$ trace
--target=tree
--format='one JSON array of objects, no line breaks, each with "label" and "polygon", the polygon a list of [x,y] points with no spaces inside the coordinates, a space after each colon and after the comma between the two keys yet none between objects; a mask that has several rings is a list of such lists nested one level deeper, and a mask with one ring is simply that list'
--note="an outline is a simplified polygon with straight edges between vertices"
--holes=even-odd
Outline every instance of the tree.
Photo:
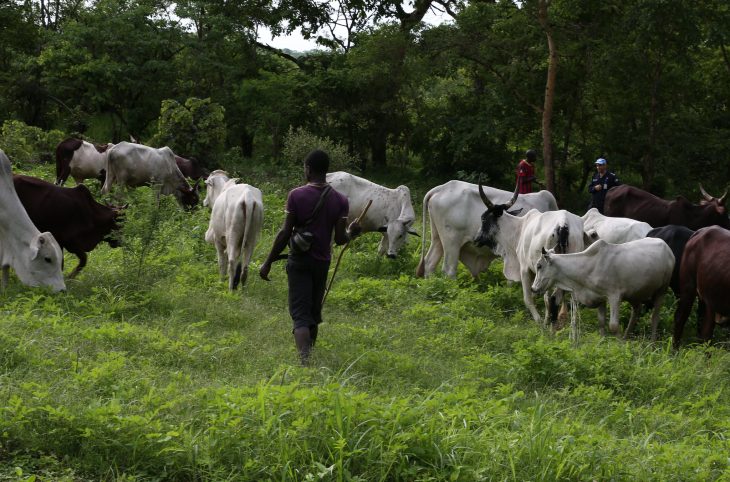
[{"label": "tree", "polygon": [[196,157],[203,166],[213,169],[224,149],[226,137],[225,118],[225,112],[224,108],[208,99],[188,98],[183,105],[172,99],[163,100],[161,106],[157,134],[151,139],[150,143],[157,146],[167,145],[175,152],[185,157]]}]

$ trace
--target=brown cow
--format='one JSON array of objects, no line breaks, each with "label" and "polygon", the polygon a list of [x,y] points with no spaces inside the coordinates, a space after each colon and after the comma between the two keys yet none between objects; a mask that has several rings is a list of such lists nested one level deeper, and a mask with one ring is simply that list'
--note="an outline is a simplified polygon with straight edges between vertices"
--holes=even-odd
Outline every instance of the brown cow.
[{"label": "brown cow", "polygon": [[663,200],[650,193],[629,185],[622,185],[609,190],[606,195],[604,211],[607,216],[624,217],[646,222],[653,227],[659,227],[672,224],[685,226],[691,229],[696,230],[707,226],[718,225],[730,230],[730,222],[724,202],[726,195],[719,198],[712,198],[703,205],[695,205],[680,195],[673,201]]},{"label": "brown cow", "polygon": [[680,275],[680,298],[674,317],[674,327],[673,342],[675,349],[679,346],[684,327],[696,297],[705,305],[703,321],[698,320],[700,338],[708,342],[712,337],[717,319],[730,315],[730,245],[730,232],[717,226],[711,226],[699,230],[690,238],[685,247],[681,262]]},{"label": "brown cow", "polygon": [[188,159],[175,155],[175,161],[177,166],[185,177],[195,180],[207,178],[210,173],[208,170],[201,166],[199,162],[196,158],[192,157]]},{"label": "brown cow", "polygon": [[87,253],[95,248],[102,240],[106,240],[113,248],[120,245],[110,234],[119,228],[118,223],[121,210],[102,205],[95,201],[87,188],[82,184],[72,188],[64,188],[30,176],[13,175],[15,189],[19,198],[34,225],[40,230],[52,232],[60,247],[79,257],[79,264],[68,277],[73,278],[83,269],[87,261]]}]

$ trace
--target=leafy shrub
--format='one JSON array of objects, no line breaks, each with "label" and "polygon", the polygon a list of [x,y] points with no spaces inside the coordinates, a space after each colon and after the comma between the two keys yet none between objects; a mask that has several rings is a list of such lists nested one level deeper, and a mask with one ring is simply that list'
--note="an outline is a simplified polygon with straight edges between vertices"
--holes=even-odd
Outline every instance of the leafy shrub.
[{"label": "leafy shrub", "polygon": [[151,144],[158,146],[167,145],[175,152],[187,157],[195,157],[203,165],[211,169],[215,166],[224,149],[226,135],[225,110],[221,105],[211,102],[210,98],[202,99],[192,97],[187,99],[184,105],[172,99],[167,99],[162,101],[157,134],[150,140]]},{"label": "leafy shrub", "polygon": [[64,133],[58,130],[45,131],[37,127],[29,126],[21,121],[13,120],[7,120],[3,124],[0,134],[0,146],[12,161],[17,162],[28,162],[33,161],[52,162],[54,158],[55,149],[58,143],[64,139]]},{"label": "leafy shrub", "polygon": [[284,139],[284,146],[282,152],[283,161],[287,167],[301,176],[302,163],[307,154],[314,149],[320,149],[328,153],[330,157],[330,171],[335,171],[342,170],[349,171],[358,170],[358,159],[349,153],[346,146],[332,140],[328,137],[320,137],[302,128],[296,129],[290,128]]}]

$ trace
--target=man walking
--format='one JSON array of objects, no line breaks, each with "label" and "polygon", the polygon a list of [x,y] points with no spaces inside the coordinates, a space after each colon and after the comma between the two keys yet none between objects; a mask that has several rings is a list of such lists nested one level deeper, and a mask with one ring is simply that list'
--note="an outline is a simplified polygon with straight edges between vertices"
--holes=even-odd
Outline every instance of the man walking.
[{"label": "man walking", "polygon": [[293,321],[293,334],[302,365],[306,365],[318,334],[318,326],[322,321],[322,303],[330,264],[333,232],[335,244],[342,245],[360,233],[361,227],[355,220],[346,230],[346,223],[349,207],[347,198],[330,187],[326,181],[326,176],[329,166],[329,157],[324,151],[316,150],[308,154],[304,162],[304,172],[307,183],[289,192],[285,210],[286,216],[282,227],[277,234],[270,252],[259,273],[262,278],[268,281],[272,264],[289,243],[290,249],[287,264],[289,313]]},{"label": "man walking", "polygon": [[604,158],[600,158],[595,161],[596,171],[588,187],[589,192],[592,194],[592,200],[591,207],[597,208],[599,212],[603,214],[606,192],[613,187],[620,185],[620,181],[615,174],[607,170],[607,162]]}]

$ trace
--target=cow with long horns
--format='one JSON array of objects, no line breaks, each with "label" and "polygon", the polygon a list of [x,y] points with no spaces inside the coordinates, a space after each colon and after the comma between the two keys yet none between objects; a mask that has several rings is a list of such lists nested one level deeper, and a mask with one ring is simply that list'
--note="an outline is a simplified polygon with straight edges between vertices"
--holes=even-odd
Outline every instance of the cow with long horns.
[{"label": "cow with long horns", "polygon": [[[480,196],[487,209],[481,216],[482,225],[474,240],[476,246],[488,246],[496,254],[503,258],[504,264],[503,273],[508,280],[520,281],[522,285],[524,303],[536,322],[540,323],[540,317],[535,305],[531,288],[536,273],[535,268],[543,249],[555,249],[556,253],[573,253],[582,251],[584,246],[583,219],[565,210],[541,212],[535,209],[518,218],[519,211],[509,211],[518,199],[518,189],[514,191],[512,198],[506,204],[495,204],[489,199],[480,182],[479,187]],[[557,309],[553,299],[549,299],[547,292],[545,298],[548,309],[545,319],[554,321]]]},{"label": "cow with long horns", "polygon": [[685,226],[693,230],[708,226],[717,225],[730,230],[730,221],[728,217],[725,202],[727,191],[719,198],[712,197],[700,186],[703,198],[699,205],[692,203],[681,195],[671,201],[658,198],[650,193],[629,185],[622,185],[607,191],[604,212],[608,216],[625,217],[648,223],[653,227],[659,227],[672,224]]}]

